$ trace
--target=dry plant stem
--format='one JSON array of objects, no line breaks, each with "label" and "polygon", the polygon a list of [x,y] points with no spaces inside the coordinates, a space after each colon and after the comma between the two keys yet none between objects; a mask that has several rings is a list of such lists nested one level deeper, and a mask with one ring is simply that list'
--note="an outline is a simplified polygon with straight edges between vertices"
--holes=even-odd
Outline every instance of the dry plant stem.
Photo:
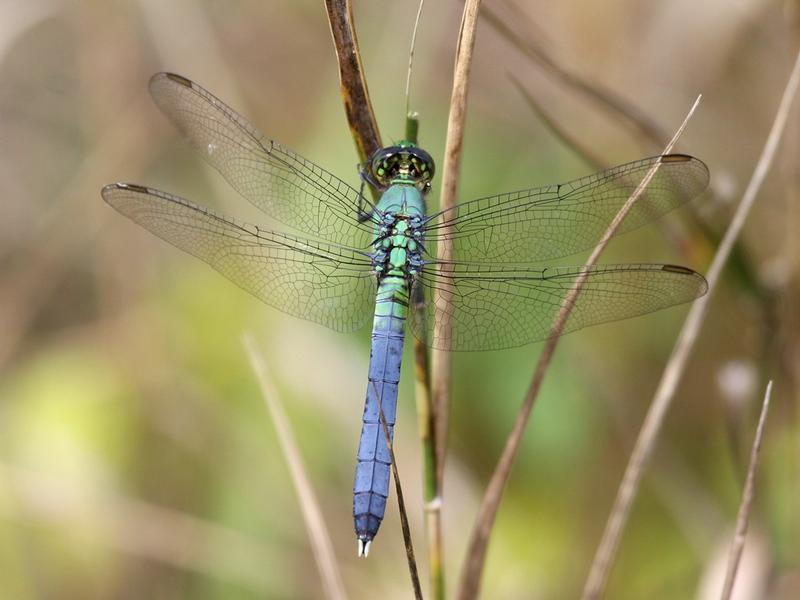
[{"label": "dry plant stem", "polygon": [[[424,0],[419,0],[419,3],[412,34],[407,73],[405,92],[405,113],[408,118],[412,118],[410,106],[410,88],[412,71],[416,40],[419,25],[424,4]],[[406,139],[412,141],[416,144],[416,130],[413,136],[406,136]],[[415,115],[413,120],[416,122]]]},{"label": "dry plant stem", "polygon": [[[526,91],[516,78],[510,75],[512,82],[523,95],[531,108],[540,120],[569,148],[598,170],[603,170],[613,166],[591,150],[577,138],[573,136],[549,114],[533,95]],[[578,86],[580,90],[587,90],[588,95],[609,106],[617,114],[631,121],[648,143],[659,144],[665,135],[654,136],[662,130],[642,112],[627,106],[623,100],[614,96],[612,92],[604,93],[592,93],[594,89],[590,83],[577,79],[583,84]],[[659,226],[668,238],[671,244],[683,255],[691,254],[688,231],[676,219],[659,221]],[[533,43],[516,36],[500,18],[485,8],[482,13],[500,32],[508,36],[515,36],[510,40],[517,46]],[[734,247],[732,259],[747,279],[747,284],[756,289],[761,288],[742,255],[741,249]],[[721,237],[693,210],[690,215],[704,237],[715,247]],[[531,53],[540,52],[547,56],[541,48],[532,45]],[[712,189],[717,196],[719,191],[713,189],[714,181],[712,181]],[[556,71],[561,67],[553,66]]]},{"label": "dry plant stem", "polygon": [[577,138],[571,135],[552,118],[534,96],[527,91],[516,77],[509,75],[512,83],[523,96],[531,109],[539,119],[547,128],[555,136],[565,145],[570,148],[587,161],[591,166],[599,171],[606,169],[610,166],[604,159],[597,155]]},{"label": "dry plant stem", "polygon": [[743,551],[754,493],[755,474],[758,466],[758,462],[770,400],[773,382],[769,380],[764,397],[762,407],[752,448],[743,494],[738,513],[735,535],[732,544],[725,579],[721,596],[721,600],[730,600],[740,559]]},{"label": "dry plant stem", "polygon": [[[594,265],[623,220],[657,172],[661,163],[656,163],[648,172],[614,218],[586,262],[584,274],[578,277],[570,293],[564,300],[555,318],[524,400],[500,458],[495,468],[480,506],[468,548],[457,596],[460,600],[474,599],[478,596],[489,538],[499,505],[528,420],[561,334],[585,282],[589,267]],[[668,154],[684,130],[700,101],[698,97],[680,127],[665,148],[662,154]]]},{"label": "dry plant stem", "polygon": [[[595,153],[577,138],[573,136],[553,118],[537,100],[513,75],[509,75],[512,82],[524,97],[529,106],[539,119],[561,142],[595,169],[599,171],[607,169],[612,166],[608,161]],[[677,220],[663,220],[659,222],[659,226],[669,240],[672,246],[685,255],[689,246],[688,234]],[[697,221],[702,226],[703,222]],[[711,232],[705,234],[711,236]]]},{"label": "dry plant stem", "polygon": [[251,334],[245,333],[242,337],[242,341],[255,374],[264,400],[275,428],[298,498],[314,556],[322,581],[326,597],[332,600],[343,600],[347,598],[342,579],[337,566],[331,540],[317,498],[310,481],[293,433],[263,359]]},{"label": "dry plant stem", "polygon": [[341,91],[347,119],[361,162],[365,162],[375,151],[381,147],[380,136],[363,71],[360,53],[352,16],[352,6],[350,0],[324,0],[337,57],[339,68]]},{"label": "dry plant stem", "polygon": [[[432,359],[432,430],[434,446],[432,459],[435,469],[432,489],[426,496],[426,521],[428,525],[430,574],[433,598],[441,600],[445,597],[444,561],[442,545],[441,522],[443,475],[448,420],[451,373],[451,355],[444,351],[434,351]],[[480,0],[467,0],[462,16],[455,56],[453,81],[443,162],[440,201],[440,210],[455,207],[462,155],[468,86],[480,4]],[[443,241],[438,248],[438,259],[444,261],[452,260],[452,241]],[[436,307],[449,302],[449,298],[437,290],[432,298]],[[445,331],[451,326],[446,320],[436,324]],[[441,311],[442,316],[449,311]]]},{"label": "dry plant stem", "polygon": [[[446,210],[455,206],[463,147],[464,129],[469,75],[472,59],[480,0],[468,0],[464,7],[456,51],[453,86],[451,97],[443,164],[440,200],[440,210]],[[443,351],[434,351],[432,371],[433,387],[433,404],[436,412],[437,426],[436,436],[438,468],[437,478],[441,487],[443,469],[451,372],[451,362],[450,353]],[[446,240],[448,236],[443,232],[444,241],[438,245],[438,260],[446,262],[452,260],[452,243]],[[449,298],[438,290],[433,301],[438,306],[449,302]],[[443,319],[436,326],[446,331],[451,325]],[[441,311],[445,316],[448,311]]]},{"label": "dry plant stem", "polygon": [[422,594],[413,546],[410,528],[408,521],[396,457],[393,450],[393,444],[389,432],[388,427],[382,405],[381,398],[376,385],[373,388],[379,411],[379,418],[383,431],[385,444],[390,455],[392,473],[398,500],[399,513],[401,522],[401,526],[412,585],[416,600],[422,600]]},{"label": "dry plant stem", "polygon": [[639,131],[654,147],[658,147],[666,135],[647,115],[631,104],[611,91],[572,72],[554,57],[534,42],[535,38],[524,38],[518,34],[496,13],[487,6],[482,9],[482,15],[487,22],[523,53],[539,64],[567,86],[577,91],[618,116],[623,123]]},{"label": "dry plant stem", "polygon": [[584,588],[583,599],[596,599],[602,596],[623,528],[627,521],[632,503],[640,485],[643,468],[653,449],[664,419],[704,319],[711,297],[736,240],[750,211],[762,183],[773,161],[800,79],[800,56],[799,52],[785,89],[766,143],[740,204],[709,268],[707,278],[709,289],[707,294],[694,302],[686,319],[660,382],[630,458]]}]

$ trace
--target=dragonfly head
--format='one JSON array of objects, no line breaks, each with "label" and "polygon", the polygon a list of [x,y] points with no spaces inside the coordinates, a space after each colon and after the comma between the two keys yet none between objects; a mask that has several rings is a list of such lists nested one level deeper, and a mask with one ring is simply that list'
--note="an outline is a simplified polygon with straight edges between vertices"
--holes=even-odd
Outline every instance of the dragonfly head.
[{"label": "dragonfly head", "polygon": [[435,169],[434,161],[427,152],[408,141],[402,141],[395,145],[383,148],[374,153],[368,164],[370,179],[383,189],[395,183],[407,183],[415,185],[422,193],[426,193],[430,188]]}]

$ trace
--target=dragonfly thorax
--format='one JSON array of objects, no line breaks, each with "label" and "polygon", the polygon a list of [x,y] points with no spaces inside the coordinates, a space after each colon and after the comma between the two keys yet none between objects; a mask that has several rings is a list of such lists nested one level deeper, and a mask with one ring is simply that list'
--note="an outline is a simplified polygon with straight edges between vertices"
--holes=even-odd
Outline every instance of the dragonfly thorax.
[{"label": "dragonfly thorax", "polygon": [[414,184],[421,192],[426,193],[430,188],[435,169],[434,161],[428,153],[410,142],[404,141],[396,145],[380,149],[374,153],[368,164],[368,180],[382,190],[394,184]]},{"label": "dragonfly thorax", "polygon": [[382,235],[378,237],[374,243],[373,264],[375,271],[378,276],[392,275],[402,277],[409,280],[417,274],[422,264],[422,234],[420,218],[416,215],[399,215],[385,214],[384,218],[386,222],[381,228]]}]

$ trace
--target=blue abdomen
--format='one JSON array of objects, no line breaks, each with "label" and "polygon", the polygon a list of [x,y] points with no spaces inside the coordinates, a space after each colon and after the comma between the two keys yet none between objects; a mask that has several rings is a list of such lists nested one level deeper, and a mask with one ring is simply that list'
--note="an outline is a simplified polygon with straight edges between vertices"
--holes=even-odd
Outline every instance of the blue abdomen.
[{"label": "blue abdomen", "polygon": [[379,286],[373,327],[368,384],[354,485],[354,519],[356,533],[365,554],[368,543],[376,534],[384,515],[391,473],[391,457],[380,415],[382,409],[390,441],[394,429],[408,299],[405,281],[399,277],[385,277]]}]

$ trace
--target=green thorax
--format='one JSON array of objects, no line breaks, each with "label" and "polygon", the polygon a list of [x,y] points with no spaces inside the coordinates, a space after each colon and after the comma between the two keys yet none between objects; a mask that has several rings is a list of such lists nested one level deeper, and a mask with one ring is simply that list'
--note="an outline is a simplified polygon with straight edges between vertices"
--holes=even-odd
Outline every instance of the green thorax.
[{"label": "green thorax", "polygon": [[413,183],[401,182],[395,182],[381,195],[376,207],[379,215],[393,215],[399,217],[412,217],[416,216],[423,220],[425,213],[425,202],[423,194],[420,191]]},{"label": "green thorax", "polygon": [[401,278],[406,281],[415,276],[422,262],[421,256],[425,215],[425,194],[429,191],[434,171],[434,163],[429,154],[408,141],[403,141],[396,145],[381,149],[375,153],[369,162],[367,178],[383,191],[375,209],[376,236],[374,260],[375,269],[382,281],[388,283],[387,278]]},{"label": "green thorax", "polygon": [[375,231],[377,242],[375,246],[379,258],[376,264],[380,273],[404,278],[415,273],[414,265],[418,262],[421,250],[422,234],[421,226],[425,215],[424,197],[414,184],[406,183],[395,183],[384,192],[377,205],[377,212],[382,218]]}]

